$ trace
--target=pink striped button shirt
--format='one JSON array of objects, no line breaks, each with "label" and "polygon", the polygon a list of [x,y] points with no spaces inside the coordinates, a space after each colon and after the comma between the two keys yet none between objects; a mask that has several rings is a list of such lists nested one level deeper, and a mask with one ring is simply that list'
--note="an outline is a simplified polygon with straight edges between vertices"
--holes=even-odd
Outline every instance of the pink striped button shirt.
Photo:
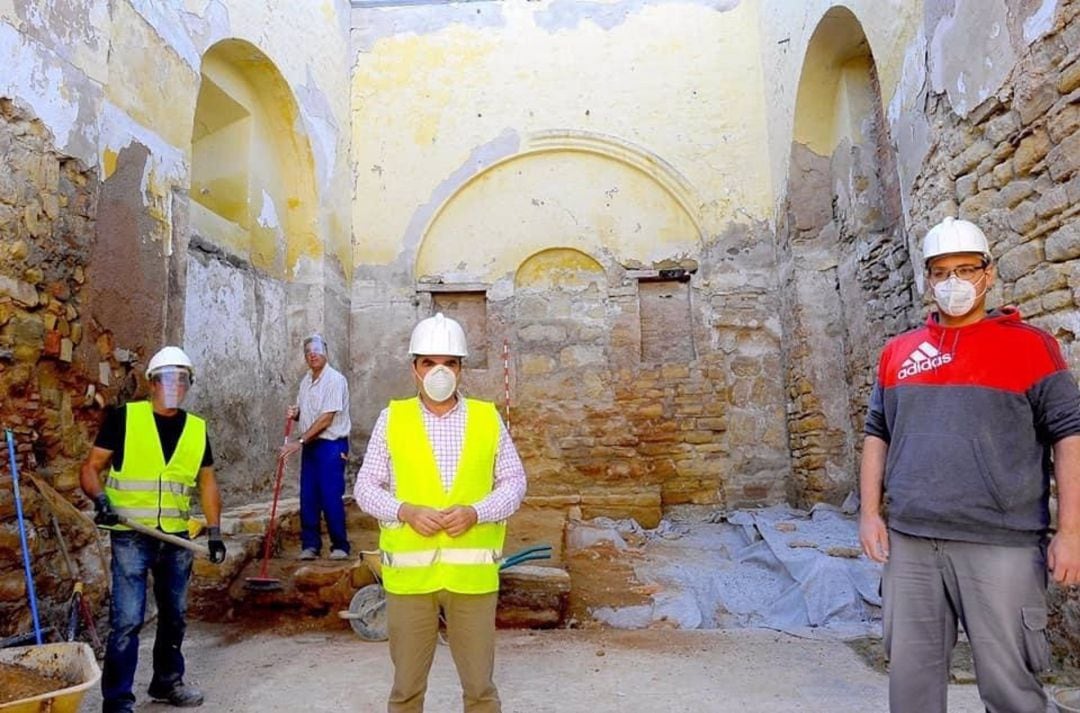
[{"label": "pink striped button shirt", "polygon": [[[372,432],[362,466],[358,472],[354,492],[355,499],[361,509],[383,522],[398,522],[397,514],[402,502],[394,496],[393,476],[386,436],[389,413],[388,407],[382,411]],[[520,457],[500,417],[499,421],[500,433],[494,468],[494,480],[492,492],[479,502],[470,504],[476,509],[479,523],[503,521],[510,517],[520,505],[526,491],[526,476]],[[451,489],[463,446],[467,410],[465,400],[459,396],[458,403],[448,413],[440,417],[428,410],[421,401],[422,420],[433,450],[443,486],[447,491]]]}]

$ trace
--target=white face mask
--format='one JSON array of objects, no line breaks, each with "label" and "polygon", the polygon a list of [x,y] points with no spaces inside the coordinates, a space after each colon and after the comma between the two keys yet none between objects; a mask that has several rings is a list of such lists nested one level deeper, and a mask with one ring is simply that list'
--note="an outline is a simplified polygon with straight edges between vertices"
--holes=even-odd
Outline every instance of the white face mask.
[{"label": "white face mask", "polygon": [[423,389],[427,396],[436,402],[440,403],[449,399],[456,392],[457,378],[454,373],[449,367],[442,365],[437,365],[427,372],[422,381]]},{"label": "white face mask", "polygon": [[933,286],[934,298],[941,311],[950,316],[957,317],[965,315],[972,310],[979,296],[974,284],[953,275],[946,280]]}]

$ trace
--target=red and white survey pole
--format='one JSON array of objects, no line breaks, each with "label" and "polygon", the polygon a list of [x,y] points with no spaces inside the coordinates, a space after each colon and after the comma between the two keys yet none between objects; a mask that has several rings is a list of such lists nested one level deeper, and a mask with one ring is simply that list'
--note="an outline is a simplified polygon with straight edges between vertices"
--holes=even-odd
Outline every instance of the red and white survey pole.
[{"label": "red and white survey pole", "polygon": [[509,349],[508,339],[504,338],[503,351],[504,381],[505,403],[505,414],[504,419],[506,423],[507,430],[509,431],[511,426],[511,407],[510,384]]}]

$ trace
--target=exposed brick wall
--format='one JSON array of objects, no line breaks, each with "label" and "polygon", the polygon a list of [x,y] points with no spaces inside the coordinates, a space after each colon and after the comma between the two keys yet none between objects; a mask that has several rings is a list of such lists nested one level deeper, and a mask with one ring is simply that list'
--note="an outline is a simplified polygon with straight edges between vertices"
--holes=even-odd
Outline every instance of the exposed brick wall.
[{"label": "exposed brick wall", "polygon": [[[31,555],[38,595],[46,622],[63,615],[62,605],[70,595],[72,585],[52,523],[53,513],[30,479],[34,475],[62,492],[73,494],[78,484],[78,465],[88,449],[88,433],[110,391],[101,394],[77,365],[79,352],[101,348],[108,372],[110,363],[124,373],[114,356],[109,334],[87,318],[82,294],[87,263],[94,240],[98,185],[95,175],[73,160],[56,154],[45,128],[4,99],[0,99],[0,224],[0,424],[14,431]],[[31,628],[6,444],[0,476],[0,637]],[[69,510],[55,512],[75,561],[82,561],[92,603],[98,611],[105,592],[102,563],[93,551],[94,531]]]}]

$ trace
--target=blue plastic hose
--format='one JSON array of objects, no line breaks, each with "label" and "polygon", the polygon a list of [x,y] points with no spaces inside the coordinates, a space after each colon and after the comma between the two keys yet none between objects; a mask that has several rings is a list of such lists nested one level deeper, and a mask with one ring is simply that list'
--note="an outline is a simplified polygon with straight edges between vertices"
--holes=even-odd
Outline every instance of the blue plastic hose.
[{"label": "blue plastic hose", "polygon": [[30,554],[26,536],[26,532],[19,483],[13,432],[9,429],[5,429],[6,439],[8,449],[15,501],[20,539],[22,549],[23,559],[28,596],[32,616],[35,639],[37,644],[42,644],[43,640],[38,611],[36,594],[30,561]]}]

